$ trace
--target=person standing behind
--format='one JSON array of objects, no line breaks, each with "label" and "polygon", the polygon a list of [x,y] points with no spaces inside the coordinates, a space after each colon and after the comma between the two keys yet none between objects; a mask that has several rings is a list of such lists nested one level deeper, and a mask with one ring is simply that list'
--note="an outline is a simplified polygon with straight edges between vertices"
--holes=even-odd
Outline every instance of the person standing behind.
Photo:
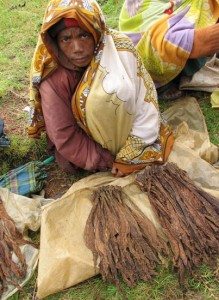
[{"label": "person standing behind", "polygon": [[[146,68],[153,80],[157,89],[166,85],[167,90],[172,87],[175,92],[170,98],[177,98],[180,94],[171,82],[183,71],[185,75],[191,76],[205,64],[207,57],[219,52],[219,26],[218,22],[219,14],[219,1],[215,0],[177,0],[173,1],[157,0],[125,0],[119,18],[119,29],[130,37],[135,45],[138,52],[141,57]],[[165,92],[165,87],[159,90]]]}]

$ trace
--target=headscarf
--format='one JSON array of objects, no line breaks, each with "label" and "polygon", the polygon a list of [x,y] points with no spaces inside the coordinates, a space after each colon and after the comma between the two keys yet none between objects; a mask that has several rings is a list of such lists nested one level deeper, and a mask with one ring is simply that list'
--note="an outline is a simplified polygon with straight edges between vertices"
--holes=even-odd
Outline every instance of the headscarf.
[{"label": "headscarf", "polygon": [[[103,37],[106,29],[103,15],[96,1],[80,0],[77,1],[73,0],[53,0],[48,3],[45,13],[37,44],[35,50],[32,61],[30,73],[30,103],[31,107],[30,120],[30,124],[28,127],[28,136],[37,138],[40,137],[41,131],[45,130],[43,116],[42,112],[40,95],[38,89],[42,80],[48,76],[57,68],[58,64],[68,68],[72,68],[66,61],[66,58],[58,53],[58,47],[49,33],[52,28],[64,18],[71,18],[76,19],[80,27],[91,33],[94,39],[96,47],[95,52],[102,46]],[[79,70],[76,66],[74,69]]]},{"label": "headscarf", "polygon": [[60,64],[66,68],[70,68],[59,55],[57,46],[50,34],[54,25],[64,18],[73,18],[79,23],[80,27],[92,34],[95,42],[94,57],[85,72],[72,98],[72,111],[80,127],[97,142],[117,156],[116,161],[129,164],[138,164],[154,160],[162,161],[167,137],[171,134],[168,127],[161,125],[155,87],[149,75],[145,69],[132,43],[128,37],[116,31],[111,30],[106,27],[103,15],[96,1],[82,0],[50,0],[45,14],[40,36],[32,63],[31,76],[31,99],[34,105],[32,123],[29,129],[29,134],[33,136],[38,134],[44,126],[39,94],[36,86]]}]

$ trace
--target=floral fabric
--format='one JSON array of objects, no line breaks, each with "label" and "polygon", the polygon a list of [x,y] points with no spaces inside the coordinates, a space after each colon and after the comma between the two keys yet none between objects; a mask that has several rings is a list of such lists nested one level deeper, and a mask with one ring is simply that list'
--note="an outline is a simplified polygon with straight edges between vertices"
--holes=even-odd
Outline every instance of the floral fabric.
[{"label": "floral fabric", "polygon": [[128,34],[133,41],[141,57],[146,68],[150,74],[156,85],[158,87],[166,84],[176,77],[183,69],[188,59],[193,46],[194,30],[198,28],[202,28],[216,23],[219,17],[219,0],[177,0],[173,1],[159,0],[126,0],[121,11],[119,22],[120,30]]}]

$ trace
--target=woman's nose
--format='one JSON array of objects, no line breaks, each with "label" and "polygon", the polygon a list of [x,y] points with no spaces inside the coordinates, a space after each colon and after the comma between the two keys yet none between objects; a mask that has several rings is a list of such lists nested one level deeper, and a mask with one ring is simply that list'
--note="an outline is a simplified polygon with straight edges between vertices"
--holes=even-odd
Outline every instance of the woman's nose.
[{"label": "woman's nose", "polygon": [[81,44],[80,41],[76,40],[74,41],[72,41],[71,46],[71,51],[74,53],[83,52],[84,48],[83,50],[82,42]]}]

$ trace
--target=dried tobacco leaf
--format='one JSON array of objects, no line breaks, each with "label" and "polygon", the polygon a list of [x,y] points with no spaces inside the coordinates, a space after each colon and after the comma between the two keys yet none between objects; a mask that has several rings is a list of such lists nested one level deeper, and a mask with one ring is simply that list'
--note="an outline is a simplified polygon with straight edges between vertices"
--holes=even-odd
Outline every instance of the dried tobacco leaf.
[{"label": "dried tobacco leaf", "polygon": [[87,221],[84,234],[85,242],[87,246],[92,252],[94,256],[94,263],[97,267],[97,260],[99,260],[98,266],[103,279],[113,283],[120,287],[119,279],[120,275],[128,285],[133,286],[139,280],[149,280],[155,273],[155,269],[158,263],[160,263],[159,254],[167,255],[167,248],[165,242],[159,235],[154,225],[128,198],[122,191],[121,187],[115,186],[104,186],[97,189],[92,195],[92,199],[93,206]]},{"label": "dried tobacco leaf", "polygon": [[[17,229],[13,220],[9,216],[6,211],[0,198],[0,297],[7,288],[8,284],[14,285],[19,288],[18,280],[24,278],[26,274],[27,268],[24,256],[20,250],[20,246],[29,243],[28,241],[24,240],[22,235]],[[14,256],[16,256],[16,263],[14,257]]]},{"label": "dried tobacco leaf", "polygon": [[186,172],[180,169],[174,163],[167,163],[164,165],[155,165],[147,166],[143,172],[137,175],[136,181],[141,187],[143,191],[147,192],[151,204],[159,219],[161,225],[169,241],[173,254],[173,263],[178,271],[180,281],[183,281],[186,269],[189,273],[197,266],[203,263],[212,263],[215,259],[219,252],[219,201],[215,198],[196,186],[188,176]]}]

